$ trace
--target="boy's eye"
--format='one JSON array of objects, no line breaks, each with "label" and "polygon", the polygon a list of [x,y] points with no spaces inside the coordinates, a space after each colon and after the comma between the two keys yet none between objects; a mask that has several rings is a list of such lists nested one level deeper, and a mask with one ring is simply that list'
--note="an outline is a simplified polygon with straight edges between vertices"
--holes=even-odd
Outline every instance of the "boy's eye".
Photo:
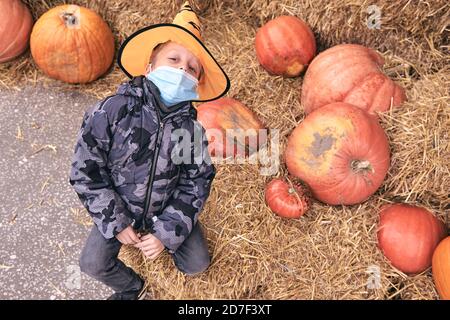
[{"label": "boy's eye", "polygon": [[169,60],[176,61],[176,58],[171,58],[173,57],[169,58]]}]

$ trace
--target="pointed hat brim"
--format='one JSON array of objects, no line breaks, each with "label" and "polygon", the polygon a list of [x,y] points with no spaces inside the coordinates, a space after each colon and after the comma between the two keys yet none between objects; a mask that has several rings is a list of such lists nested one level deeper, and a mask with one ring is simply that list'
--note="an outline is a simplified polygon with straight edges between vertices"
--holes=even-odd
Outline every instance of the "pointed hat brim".
[{"label": "pointed hat brim", "polygon": [[230,87],[230,80],[222,68],[202,42],[191,32],[182,26],[175,24],[164,23],[152,25],[141,29],[135,32],[124,41],[119,50],[118,55],[118,65],[128,77],[132,78],[136,76],[143,75],[149,62],[151,54],[155,46],[166,41],[173,41],[183,46],[194,54],[200,61],[204,69],[204,74],[200,79],[198,87],[199,99],[194,101],[204,102],[216,99],[226,94]]}]

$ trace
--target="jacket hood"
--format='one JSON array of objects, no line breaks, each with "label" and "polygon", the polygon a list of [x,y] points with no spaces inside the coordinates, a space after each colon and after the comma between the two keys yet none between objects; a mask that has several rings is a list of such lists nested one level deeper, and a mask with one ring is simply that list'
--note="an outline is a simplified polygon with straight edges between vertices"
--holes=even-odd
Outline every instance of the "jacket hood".
[{"label": "jacket hood", "polygon": [[164,113],[166,118],[169,117],[175,116],[192,115],[196,120],[196,109],[192,105],[191,101],[180,102],[180,103],[170,107],[165,106],[160,100],[160,92],[156,85],[155,85],[149,80],[144,76],[138,76],[130,80],[119,85],[117,90],[117,94],[121,94],[127,96],[131,96],[136,98],[142,101],[147,104],[153,104],[157,108]]}]

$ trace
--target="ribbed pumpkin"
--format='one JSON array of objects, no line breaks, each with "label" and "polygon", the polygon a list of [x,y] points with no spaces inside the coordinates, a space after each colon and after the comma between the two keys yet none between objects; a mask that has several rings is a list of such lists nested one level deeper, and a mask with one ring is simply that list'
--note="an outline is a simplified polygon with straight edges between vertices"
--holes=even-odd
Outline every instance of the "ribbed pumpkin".
[{"label": "ribbed pumpkin", "polygon": [[106,72],[111,64],[114,56],[114,37],[106,22],[95,12],[89,9],[75,5],[62,5],[51,9],[42,15],[36,23],[31,34],[30,46],[32,55],[39,68],[50,77],[70,83],[85,83],[93,81]]},{"label": "ribbed pumpkin", "polygon": [[262,67],[267,70],[270,74],[288,77],[296,77],[303,71],[310,62],[316,53],[316,45],[314,36],[311,30],[307,24],[299,18],[292,16],[280,16],[268,22],[258,30],[255,39],[255,47],[257,58]]},{"label": "ribbed pumpkin", "polygon": [[416,274],[425,270],[431,266],[433,253],[437,245],[445,236],[445,229],[444,224],[425,208],[404,204],[395,204],[386,206],[381,209],[379,225],[377,233],[379,246],[383,253],[393,266],[405,273],[410,274]]},{"label": "ribbed pumpkin", "polygon": [[376,111],[387,111],[391,106],[400,106],[406,99],[404,89],[393,81],[381,71],[384,61],[383,57],[373,50],[360,45],[350,44],[341,44],[326,50],[318,55],[309,66],[304,78],[301,95],[301,102],[307,114],[320,107],[335,102],[343,102],[352,104],[372,113]]},{"label": "ribbed pumpkin", "polygon": [[432,268],[433,278],[438,292],[441,298],[445,300],[450,300],[450,236],[448,236],[439,243],[435,250],[433,254],[432,261]]},{"label": "ribbed pumpkin", "polygon": [[0,63],[12,60],[24,52],[27,48],[30,35],[32,29],[33,21],[31,14],[25,4],[24,4],[19,0],[2,0],[0,3]]},{"label": "ribbed pumpkin", "polygon": [[201,104],[197,108],[197,118],[204,128],[205,128],[209,143],[208,149],[212,157],[221,157],[225,158],[238,156],[243,157],[252,155],[255,152],[262,146],[266,144],[267,139],[266,135],[260,134],[259,130],[264,128],[263,124],[253,112],[236,99],[225,97],[213,101]]},{"label": "ribbed pumpkin", "polygon": [[287,167],[290,173],[308,184],[316,198],[325,203],[335,205],[343,204],[348,205],[359,203],[365,200],[377,190],[386,176],[390,161],[389,147],[386,135],[375,117],[352,105],[343,103],[334,103],[325,106],[311,113],[294,130],[289,137],[285,153],[285,159]]},{"label": "ribbed pumpkin", "polygon": [[272,211],[280,217],[289,218],[300,218],[308,209],[308,199],[303,188],[298,185],[292,184],[292,186],[282,179],[273,179],[266,185],[265,192],[265,199],[267,204]]}]

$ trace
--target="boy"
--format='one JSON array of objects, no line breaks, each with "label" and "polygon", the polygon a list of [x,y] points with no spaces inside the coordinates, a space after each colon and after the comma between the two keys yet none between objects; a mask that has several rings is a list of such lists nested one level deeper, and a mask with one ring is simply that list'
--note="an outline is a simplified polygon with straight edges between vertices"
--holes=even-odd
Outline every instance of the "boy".
[{"label": "boy", "polygon": [[[124,41],[119,51],[118,62],[120,67],[132,80],[120,85],[116,94],[104,99],[86,112],[77,139],[69,180],[95,224],[87,240],[80,258],[80,267],[82,271],[112,288],[116,292],[108,299],[143,299],[145,291],[144,282],[136,273],[117,258],[121,245],[132,245],[141,250],[147,258],[154,259],[165,249],[170,253],[177,268],[186,274],[192,275],[203,271],[209,266],[210,260],[207,244],[200,225],[197,221],[209,193],[216,171],[208,156],[206,136],[204,130],[196,120],[196,112],[191,102],[217,99],[229,90],[229,80],[225,73],[201,42],[199,22],[187,1],[171,24],[160,24],[147,27],[136,32]],[[179,145],[173,140],[173,134],[177,129],[187,133],[182,138],[190,141],[190,159],[181,163],[174,158],[179,152]],[[198,148],[201,154],[198,162]]]}]

